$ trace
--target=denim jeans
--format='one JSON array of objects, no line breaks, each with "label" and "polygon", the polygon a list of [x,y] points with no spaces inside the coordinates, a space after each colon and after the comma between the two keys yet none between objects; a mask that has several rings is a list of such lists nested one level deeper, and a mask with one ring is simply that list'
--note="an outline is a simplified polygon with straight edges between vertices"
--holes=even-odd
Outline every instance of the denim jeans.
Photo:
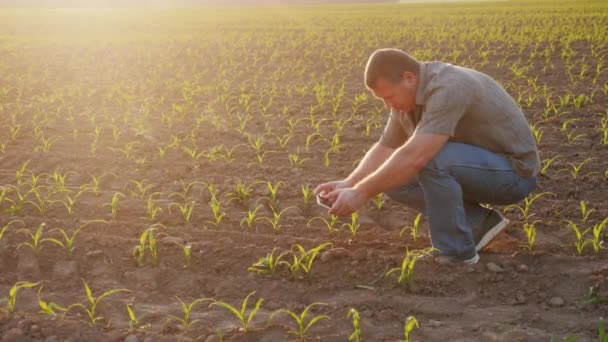
[{"label": "denim jeans", "polygon": [[385,193],[392,199],[425,214],[428,220],[430,238],[433,246],[438,249],[440,254],[461,257],[474,255],[475,245],[472,233],[472,226],[479,224],[490,211],[478,203],[505,205],[517,202],[525,198],[537,187],[537,177],[523,178],[513,171],[509,161],[503,156],[473,145],[451,142],[447,142],[434,158],[420,171],[412,182],[392,189]]}]

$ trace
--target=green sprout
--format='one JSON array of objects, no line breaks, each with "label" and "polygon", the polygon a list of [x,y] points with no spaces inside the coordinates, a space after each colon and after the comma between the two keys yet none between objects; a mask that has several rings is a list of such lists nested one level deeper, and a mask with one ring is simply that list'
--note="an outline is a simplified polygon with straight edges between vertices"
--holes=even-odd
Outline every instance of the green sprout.
[{"label": "green sprout", "polygon": [[90,224],[97,223],[109,223],[104,220],[90,220],[79,226],[69,237],[65,230],[59,228],[54,230],[59,230],[62,235],[64,239],[64,242],[58,240],[53,238],[45,238],[40,242],[44,242],[46,241],[51,242],[57,245],[65,250],[67,254],[67,256],[71,258],[73,255],[74,248],[73,245],[75,239],[82,230]]},{"label": "green sprout", "polygon": [[359,313],[356,309],[352,308],[351,308],[348,313],[347,318],[349,318],[352,316],[353,321],[353,325],[354,331],[349,336],[348,341],[351,341],[362,342],[362,336],[360,322],[360,317]]},{"label": "green sprout", "polygon": [[190,315],[194,307],[198,304],[209,301],[215,301],[211,298],[200,298],[195,300],[189,304],[187,304],[181,300],[177,295],[176,297],[181,305],[182,310],[183,314],[183,317],[171,316],[165,319],[163,325],[163,329],[169,322],[175,321],[181,324],[184,329],[184,334],[187,334],[189,330],[192,325],[201,321],[201,319],[191,320]]},{"label": "green sprout", "polygon": [[312,218],[308,221],[307,226],[310,226],[313,221],[317,220],[321,220],[325,225],[329,231],[331,233],[336,232],[338,228],[337,225],[339,217],[336,215],[330,215],[330,220],[326,220],[325,218],[318,216]]},{"label": "green sprout", "polygon": [[15,312],[16,301],[17,295],[20,289],[27,288],[31,288],[36,286],[40,283],[31,283],[24,281],[18,281],[13,285],[9,291],[9,297],[7,305],[5,308],[0,308],[0,311],[5,311],[3,312],[11,313]]},{"label": "green sprout", "polygon": [[277,233],[280,231],[280,220],[283,214],[288,210],[293,208],[298,209],[294,206],[289,206],[291,207],[284,208],[281,212],[277,212],[273,210],[273,218],[265,217],[259,217],[254,220],[265,220],[269,222],[272,226],[274,232]]},{"label": "green sprout", "polygon": [[536,223],[540,222],[540,220],[537,220],[532,223],[528,223],[528,222],[524,223],[523,228],[527,238],[527,244],[521,246],[523,247],[530,251],[533,249],[534,244],[536,236],[536,226],[535,228]]},{"label": "green sprout", "polygon": [[415,218],[411,226],[407,225],[403,228],[402,228],[400,232],[400,236],[402,236],[405,232],[410,231],[410,235],[413,237],[414,241],[416,241],[418,234],[420,222],[423,213],[419,213]]},{"label": "green sprout", "polygon": [[406,254],[402,262],[400,267],[396,267],[389,270],[388,271],[385,276],[387,277],[394,273],[398,273],[398,284],[404,286],[406,290],[411,291],[413,290],[414,271],[415,265],[421,255],[425,254],[430,255],[435,248],[431,247],[426,249],[410,251],[406,247]]},{"label": "green sprout", "polygon": [[274,252],[275,254],[276,246],[272,251],[265,256],[260,258],[257,262],[251,265],[248,269],[248,271],[253,272],[264,275],[270,275],[274,274],[277,270],[280,264],[280,260],[289,252],[284,252],[275,257]]},{"label": "green sprout", "polygon": [[354,212],[352,213],[351,214],[351,221],[352,222],[343,224],[341,227],[342,228],[346,227],[351,233],[353,237],[355,236],[357,231],[360,226],[358,219],[359,215],[358,212]]},{"label": "green sprout", "polygon": [[96,325],[96,321],[103,318],[97,316],[96,311],[98,304],[105,298],[115,293],[122,292],[131,292],[133,291],[124,288],[114,289],[105,292],[98,297],[94,297],[91,290],[84,279],[82,281],[84,285],[85,291],[88,301],[88,307],[80,303],[71,304],[67,308],[63,313],[61,317],[63,319],[68,312],[73,309],[79,308],[86,312],[89,318],[92,325]]},{"label": "green sprout", "polygon": [[[333,247],[333,244],[329,242],[326,243],[323,243],[307,251],[301,245],[297,244],[293,245],[291,249],[291,253],[293,258],[293,262],[283,261],[279,262],[279,264],[283,264],[287,266],[293,277],[297,277],[298,273],[303,272],[307,278],[310,278],[312,274],[312,269],[313,263],[315,259],[319,252],[329,246]],[[294,247],[298,251],[294,253]]]},{"label": "green sprout", "polygon": [[306,333],[314,324],[323,319],[329,319],[329,316],[325,315],[319,315],[315,316],[309,320],[307,324],[305,324],[308,313],[313,306],[320,305],[328,305],[325,303],[320,303],[316,302],[318,303],[313,303],[308,306],[298,315],[290,310],[284,309],[280,309],[273,312],[269,318],[269,322],[278,314],[285,313],[292,317],[296,323],[297,327],[297,330],[291,330],[287,333],[297,336],[300,342],[305,341],[305,337]]},{"label": "green sprout", "polygon": [[225,302],[220,301],[216,301],[209,305],[211,306],[217,305],[226,309],[233,313],[238,318],[241,323],[241,328],[240,328],[243,332],[247,332],[253,318],[258,311],[263,301],[262,297],[257,300],[253,309],[251,309],[248,316],[246,316],[246,310],[249,298],[255,293],[255,290],[246,296],[242,302],[240,311],[233,306]]},{"label": "green sprout", "polygon": [[402,342],[410,342],[410,335],[414,328],[419,328],[419,324],[417,320],[414,316],[408,316],[404,324],[404,336],[405,340]]}]

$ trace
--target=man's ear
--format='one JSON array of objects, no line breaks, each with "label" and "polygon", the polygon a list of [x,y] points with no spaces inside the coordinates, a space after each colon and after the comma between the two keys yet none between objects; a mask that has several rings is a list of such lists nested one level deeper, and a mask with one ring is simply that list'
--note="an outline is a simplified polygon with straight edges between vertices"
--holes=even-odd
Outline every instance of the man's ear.
[{"label": "man's ear", "polygon": [[404,71],[402,75],[402,79],[406,82],[406,84],[410,86],[415,84],[417,79],[417,75],[415,73],[408,71]]}]

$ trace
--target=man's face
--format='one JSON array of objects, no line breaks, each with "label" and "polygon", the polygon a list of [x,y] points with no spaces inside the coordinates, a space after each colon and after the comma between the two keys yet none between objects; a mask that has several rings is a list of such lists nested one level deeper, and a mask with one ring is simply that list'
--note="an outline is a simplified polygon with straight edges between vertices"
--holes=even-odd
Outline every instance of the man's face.
[{"label": "man's face", "polygon": [[383,101],[387,109],[393,108],[398,111],[407,112],[413,111],[415,108],[415,101],[417,85],[417,77],[415,74],[405,71],[402,78],[397,84],[383,78],[378,79],[375,84],[375,87],[371,90],[375,96]]}]

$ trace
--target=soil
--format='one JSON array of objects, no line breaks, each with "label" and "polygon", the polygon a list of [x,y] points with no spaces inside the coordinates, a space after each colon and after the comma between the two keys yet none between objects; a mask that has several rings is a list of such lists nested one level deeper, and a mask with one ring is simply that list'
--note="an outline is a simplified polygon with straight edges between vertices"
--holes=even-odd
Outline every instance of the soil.
[{"label": "soil", "polygon": [[[216,90],[198,93],[192,102],[184,104],[180,77],[198,66],[190,51],[207,52],[184,41],[142,42],[138,45],[81,46],[70,42],[59,48],[51,43],[32,42],[28,53],[18,49],[7,61],[24,70],[17,56],[36,55],[35,61],[45,64],[50,76],[29,84],[20,97],[13,88],[2,96],[1,125],[13,126],[9,113],[16,113],[21,132],[11,141],[7,129],[0,136],[7,146],[0,158],[0,182],[8,191],[6,197],[16,202],[17,187],[35,203],[30,176],[39,176],[40,194],[63,200],[66,194],[53,193],[52,172],[68,173],[65,192],[74,195],[95,176],[102,176],[97,194],[89,188],[78,196],[72,215],[57,201],[44,213],[28,202],[20,212],[2,214],[2,226],[15,219],[0,242],[0,292],[4,297],[18,280],[43,284],[42,299],[66,307],[75,303],[87,304],[83,279],[96,296],[113,289],[129,289],[103,298],[96,310],[100,318],[95,326],[80,308],[71,309],[64,318],[40,315],[36,288],[19,290],[14,314],[0,313],[1,341],[215,341],[218,330],[226,341],[293,341],[294,320],[282,312],[268,322],[273,311],[286,308],[297,313],[316,302],[310,314],[330,316],[313,325],[306,334],[311,341],[346,341],[352,331],[351,308],[359,310],[364,341],[397,341],[403,338],[403,324],[408,316],[416,316],[420,327],[412,332],[413,341],[542,341],[571,336],[583,341],[596,341],[599,318],[608,316],[607,303],[588,303],[588,298],[608,298],[608,250],[593,251],[590,245],[579,256],[574,246],[575,235],[565,222],[570,219],[586,229],[608,217],[606,202],[608,148],[600,143],[598,114],[605,112],[608,94],[597,90],[594,101],[579,109],[569,104],[562,115],[543,120],[544,98],[523,109],[530,122],[538,122],[544,133],[539,147],[542,159],[559,156],[542,177],[537,193],[552,192],[532,204],[530,221],[538,220],[536,243],[531,251],[522,247],[526,242],[523,218],[517,209],[499,207],[513,223],[482,252],[479,264],[467,266],[445,266],[426,261],[417,262],[412,289],[398,284],[396,275],[384,276],[386,270],[400,265],[406,251],[430,247],[425,218],[416,239],[399,231],[412,222],[417,212],[386,199],[380,210],[370,202],[360,212],[360,227],[355,235],[343,228],[331,233],[319,220],[307,224],[315,215],[328,219],[326,211],[313,202],[304,205],[301,187],[344,177],[382,131],[381,125],[365,136],[363,123],[369,112],[385,113],[371,96],[357,111],[356,120],[344,126],[341,151],[330,154],[330,166],[323,166],[327,142],[318,140],[306,152],[304,139],[313,131],[306,121],[299,122],[292,139],[282,148],[273,135],[287,134],[287,118],[304,118],[317,101],[314,94],[279,95],[266,118],[258,105],[253,105],[246,129],[253,137],[265,133],[263,150],[270,151],[260,164],[245,135],[238,130],[237,114],[246,111],[238,106],[239,84],[254,93],[249,76],[256,70],[250,67],[232,76],[235,83],[226,91],[237,111],[227,114],[216,101]],[[314,261],[311,276],[292,276],[284,266],[268,277],[247,270],[251,265],[276,248],[275,255],[291,250],[295,243],[307,249],[330,242]],[[213,298],[239,307],[244,297],[254,291],[249,308],[259,297],[264,299],[247,332],[241,331],[238,319],[226,309],[204,302],[195,306],[190,319],[197,320],[188,331],[166,318],[182,315],[178,297],[188,303],[199,298]],[[253,184],[250,198],[244,203],[227,200],[239,180],[249,185],[257,181],[280,182],[277,207],[285,211],[277,231],[266,221],[256,221],[250,230],[240,223],[249,211],[259,206],[258,216],[272,217],[266,183]],[[28,238],[19,228],[33,232],[44,222],[43,237],[61,239],[58,228],[71,232],[93,218],[108,221],[88,225],[75,239],[72,257],[54,243],[44,242],[38,254],[23,244]],[[583,80],[574,86],[555,75],[565,71],[557,51],[550,71],[542,72],[540,60],[529,72],[557,94],[589,92]],[[155,233],[158,240],[158,262],[155,266],[148,252],[141,266],[132,254],[142,232],[153,224],[162,224]],[[202,152],[220,144],[235,148],[234,160],[201,158],[194,161],[181,149],[194,143]],[[492,63],[477,68],[500,80],[522,85],[505,66]],[[358,65],[344,79],[347,96],[364,92],[359,76],[362,70]],[[217,226],[213,225],[208,184],[214,184],[224,217]],[[560,127],[570,118],[580,119],[567,126],[586,136],[569,145]],[[34,148],[40,145],[36,124],[46,137],[61,137],[47,153]],[[148,195],[157,192],[155,202],[163,210],[151,221],[147,216]],[[592,157],[576,180],[563,169]],[[195,201],[192,217],[187,223],[175,205]],[[63,57],[78,53],[71,72],[61,73]],[[131,303],[141,328],[128,327],[127,303]],[[308,160],[295,168],[290,165],[288,155],[297,151]],[[86,80],[93,67],[85,63],[106,56],[93,66],[108,72]],[[581,222],[580,201],[586,201],[592,212],[586,222]],[[108,205],[117,191],[122,193],[115,218]],[[317,108],[319,118],[332,118],[330,103]],[[177,243],[191,246],[191,265],[187,268],[183,250]],[[169,146],[163,159],[158,150],[171,144],[174,135],[182,141],[179,148]],[[90,153],[96,126],[102,128],[95,154]],[[14,173],[29,159],[21,186]],[[142,181],[150,187],[139,197],[133,180]],[[216,127],[207,106],[212,102],[221,123]],[[120,149],[135,141],[133,156],[129,159]],[[154,65],[184,59],[186,68],[173,63],[160,70]],[[328,121],[321,130],[327,138],[336,130]],[[174,194],[193,182],[187,193],[188,201]],[[586,41],[577,48],[581,55],[588,54],[591,45]],[[205,68],[197,77],[212,77],[217,70]],[[163,57],[146,60],[146,47]],[[163,114],[172,112],[178,120],[170,125]],[[196,129],[199,113],[205,113],[205,122]],[[608,81],[608,73],[602,74],[596,87]],[[345,99],[339,113],[352,110]],[[54,100],[52,89],[66,90]],[[0,209],[10,209],[10,202],[3,201]],[[185,105],[183,114],[171,104]],[[71,82],[81,87],[69,93]],[[91,85],[96,94],[85,95]],[[286,114],[280,113],[284,105],[290,106]],[[112,127],[119,133],[116,145]],[[268,57],[262,50],[255,57]],[[220,55],[210,57],[219,64]]]}]

